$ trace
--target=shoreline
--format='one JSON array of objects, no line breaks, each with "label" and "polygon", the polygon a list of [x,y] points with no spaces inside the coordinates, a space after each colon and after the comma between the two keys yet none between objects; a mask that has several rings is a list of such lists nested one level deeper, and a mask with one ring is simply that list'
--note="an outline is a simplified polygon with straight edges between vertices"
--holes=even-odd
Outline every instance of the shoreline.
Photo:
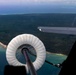
[{"label": "shoreline", "polygon": [[0,46],[1,46],[6,49],[7,47],[7,45],[6,45],[1,42],[0,41]]},{"label": "shoreline", "polygon": [[[68,56],[67,55],[59,53],[53,53],[46,51],[46,53],[53,54],[64,56]],[[7,47],[7,45],[6,45],[1,42],[0,41],[0,46],[1,46],[6,49]]]},{"label": "shoreline", "polygon": [[47,51],[46,53],[53,54],[59,55],[62,56],[67,56],[67,55],[59,53],[52,53]]}]

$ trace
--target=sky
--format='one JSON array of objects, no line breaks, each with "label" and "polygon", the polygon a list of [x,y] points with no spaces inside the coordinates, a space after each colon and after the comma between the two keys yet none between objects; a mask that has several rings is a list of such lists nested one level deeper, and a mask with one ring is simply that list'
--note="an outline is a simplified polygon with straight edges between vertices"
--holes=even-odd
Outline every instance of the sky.
[{"label": "sky", "polygon": [[76,0],[0,0],[0,14],[19,14],[34,13],[76,13]]}]

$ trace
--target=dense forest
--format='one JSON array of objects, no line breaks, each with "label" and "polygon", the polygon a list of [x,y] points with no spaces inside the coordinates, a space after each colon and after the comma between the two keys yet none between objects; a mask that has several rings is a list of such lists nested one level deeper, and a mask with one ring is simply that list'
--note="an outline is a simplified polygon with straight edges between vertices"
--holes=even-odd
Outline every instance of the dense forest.
[{"label": "dense forest", "polygon": [[38,30],[38,26],[43,26],[58,27],[76,27],[76,21],[74,21],[76,17],[76,14],[23,14],[19,15],[0,15],[0,41],[4,43],[4,44],[8,44],[9,43],[11,39],[20,34],[29,33],[27,34],[32,34],[36,36],[41,39],[45,46],[47,51],[53,52],[56,53],[68,54],[69,53],[72,46],[75,41],[76,37],[76,36],[70,35],[57,34],[49,33],[45,33],[41,32]]}]

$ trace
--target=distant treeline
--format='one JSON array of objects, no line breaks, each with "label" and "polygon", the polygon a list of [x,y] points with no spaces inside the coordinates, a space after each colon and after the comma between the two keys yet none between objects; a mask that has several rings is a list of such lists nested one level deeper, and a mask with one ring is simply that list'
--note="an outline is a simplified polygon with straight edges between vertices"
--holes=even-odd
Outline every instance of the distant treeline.
[{"label": "distant treeline", "polygon": [[47,51],[58,53],[68,54],[69,53],[71,48],[73,44],[76,39],[76,36],[70,35],[57,34],[47,33],[40,32],[37,28],[39,27],[37,26],[48,26],[52,27],[50,26],[57,27],[55,26],[60,27],[76,27],[76,21],[74,22],[75,17],[76,19],[76,14],[24,14],[20,15],[0,15],[0,41],[4,43],[4,44],[8,44],[9,43],[11,39],[20,34],[29,33],[27,34],[32,34],[40,38],[43,42],[45,46]]}]

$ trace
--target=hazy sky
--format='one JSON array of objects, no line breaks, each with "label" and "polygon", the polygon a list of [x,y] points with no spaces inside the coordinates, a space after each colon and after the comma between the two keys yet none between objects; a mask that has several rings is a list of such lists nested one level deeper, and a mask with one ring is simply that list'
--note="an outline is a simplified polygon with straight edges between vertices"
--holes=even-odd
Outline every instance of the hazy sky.
[{"label": "hazy sky", "polygon": [[0,0],[0,14],[10,14],[25,13],[76,13],[76,0]]},{"label": "hazy sky", "polygon": [[17,5],[21,4],[25,5],[30,4],[44,4],[42,3],[48,4],[46,3],[53,4],[51,3],[55,4],[53,3],[58,4],[76,4],[76,0],[0,0],[0,5]]}]

